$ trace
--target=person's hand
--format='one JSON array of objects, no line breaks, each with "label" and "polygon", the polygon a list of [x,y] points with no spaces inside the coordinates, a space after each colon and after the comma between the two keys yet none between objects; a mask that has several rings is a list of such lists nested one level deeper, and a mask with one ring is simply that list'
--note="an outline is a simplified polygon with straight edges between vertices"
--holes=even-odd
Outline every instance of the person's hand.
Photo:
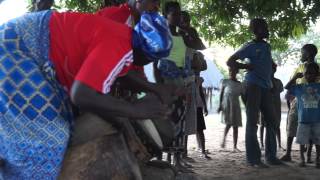
[{"label": "person's hand", "polygon": [[296,79],[298,79],[303,77],[303,73],[296,73],[293,78]]},{"label": "person's hand", "polygon": [[155,92],[158,97],[162,102],[162,103],[166,104],[170,104],[175,100],[176,96],[184,96],[186,91],[184,87],[180,87],[172,85],[170,85],[158,84],[156,88],[156,92]]},{"label": "person's hand", "polygon": [[252,71],[254,68],[255,67],[251,64],[245,64],[245,69],[249,71]]},{"label": "person's hand", "polygon": [[134,111],[132,113],[132,118],[139,119],[167,119],[171,112],[167,105],[163,104],[155,97],[146,97],[142,99],[140,99],[133,104],[134,108],[133,107]]},{"label": "person's hand", "polygon": [[208,114],[208,110],[206,106],[204,109],[204,115],[207,116]]},{"label": "person's hand", "polygon": [[222,111],[222,107],[220,105],[217,110],[217,113],[220,113]]}]

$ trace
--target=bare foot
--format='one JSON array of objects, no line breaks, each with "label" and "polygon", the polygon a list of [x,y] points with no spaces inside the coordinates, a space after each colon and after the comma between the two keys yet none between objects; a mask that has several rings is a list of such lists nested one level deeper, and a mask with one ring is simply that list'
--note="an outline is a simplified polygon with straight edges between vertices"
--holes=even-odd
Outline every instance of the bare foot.
[{"label": "bare foot", "polygon": [[280,160],[287,162],[290,162],[292,160],[290,155],[285,154],[285,155],[280,158]]},{"label": "bare foot", "polygon": [[312,158],[307,158],[307,163],[311,164],[312,163],[314,162],[310,159]]},{"label": "bare foot", "polygon": [[192,168],[193,166],[187,162],[182,158],[181,161],[180,159],[181,165],[182,165],[187,168]]},{"label": "bare foot", "polygon": [[233,151],[234,153],[238,153],[242,151],[237,148],[234,148]]},{"label": "bare foot", "polygon": [[175,167],[176,171],[184,173],[193,173],[193,171],[185,167],[180,163],[176,163],[174,167]]},{"label": "bare foot", "polygon": [[222,142],[220,146],[220,147],[224,149],[225,147],[225,142]]},{"label": "bare foot", "polygon": [[205,153],[200,153],[202,154],[198,157],[208,160],[213,159]]},{"label": "bare foot", "polygon": [[304,161],[302,161],[299,163],[299,167],[306,167],[306,165]]},{"label": "bare foot", "polygon": [[286,151],[286,149],[281,146],[278,148],[283,151]]}]

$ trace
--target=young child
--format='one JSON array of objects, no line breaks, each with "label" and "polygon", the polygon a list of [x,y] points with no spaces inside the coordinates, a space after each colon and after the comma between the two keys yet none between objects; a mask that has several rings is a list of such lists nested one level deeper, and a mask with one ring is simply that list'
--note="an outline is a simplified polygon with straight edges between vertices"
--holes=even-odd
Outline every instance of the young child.
[{"label": "young child", "polygon": [[52,9],[50,8],[53,6],[54,2],[54,0],[32,0],[32,7],[33,11],[40,11]]},{"label": "young child", "polygon": [[[274,75],[277,69],[277,65],[275,64],[273,64],[273,71],[272,82],[273,86],[271,90],[272,91],[273,99],[273,103],[275,119],[276,129],[276,134],[278,142],[278,147],[279,149],[283,149],[281,145],[281,133],[280,129],[281,119],[281,100],[280,96],[281,92],[283,92],[284,89],[281,80],[277,79]],[[261,147],[264,148],[264,143],[263,139],[264,135],[264,131],[265,125],[264,118],[262,115],[261,119],[260,130]]]},{"label": "young child", "polygon": [[222,80],[221,86],[220,97],[218,112],[222,112],[222,122],[227,125],[226,126],[224,132],[223,139],[221,145],[222,148],[225,148],[226,137],[228,132],[231,127],[233,127],[233,143],[234,141],[233,150],[235,152],[239,152],[241,151],[237,148],[238,132],[238,127],[242,127],[242,122],[240,105],[239,98],[244,92],[243,84],[237,80],[236,76],[238,72],[238,69],[234,68],[229,68],[229,79],[226,79]]},{"label": "young child", "polygon": [[208,112],[205,98],[202,85],[203,81],[204,81],[202,77],[200,77],[200,73],[196,73],[196,80],[195,78],[196,84],[196,96],[197,116],[197,132],[196,134],[199,147],[201,150],[201,156],[199,157],[202,157],[206,159],[210,159],[210,156],[208,156],[205,147],[205,136],[203,130],[207,129],[206,128],[205,120],[204,119],[204,115],[207,116],[208,114]]},{"label": "young child", "polygon": [[[173,85],[179,87],[184,87],[187,89],[186,83],[186,79],[184,75],[185,59],[186,50],[187,48],[184,42],[183,37],[179,34],[178,29],[180,22],[181,7],[178,2],[169,1],[165,3],[163,15],[164,15],[168,22],[170,31],[172,35],[173,45],[169,56],[163,59],[157,63],[154,64],[154,69],[155,77],[156,81],[169,85]],[[187,118],[182,119],[176,123],[176,133],[177,135],[174,143],[176,147],[183,147],[183,153],[181,150],[174,152],[173,161],[176,168],[182,171],[189,171],[183,166],[191,166],[182,160],[183,155],[187,155],[187,150],[185,144],[185,134],[188,129],[192,129],[195,135],[196,131],[196,108],[195,104],[192,105],[184,103],[187,101],[185,97],[175,100],[175,105],[180,108],[188,114],[192,111],[194,112],[190,114],[192,114],[194,118],[189,118],[194,121],[192,124],[188,123],[187,125]],[[171,155],[169,152],[167,158],[171,162]]]},{"label": "young child", "polygon": [[[293,140],[296,135],[297,128],[298,124],[298,115],[297,110],[296,99],[291,97],[292,96],[289,90],[286,97],[290,102],[290,107],[288,112],[287,125],[287,141],[286,154],[280,159],[283,161],[291,161],[291,152]],[[301,63],[297,69],[295,71],[293,77],[297,74],[302,73],[304,72],[306,64],[313,62],[315,62],[315,58],[318,52],[317,47],[313,44],[305,44],[301,49]],[[296,84],[303,84],[307,83],[305,78],[301,78],[296,80]],[[316,76],[316,82],[319,83],[320,81],[320,76]],[[310,154],[312,153],[307,153]]]},{"label": "young child", "polygon": [[205,46],[199,37],[197,30],[193,27],[191,26],[190,21],[191,19],[189,13],[186,11],[182,11],[181,14],[180,21],[179,32],[182,36],[187,47],[191,48],[195,50],[203,50],[206,48]]},{"label": "young child", "polygon": [[[300,153],[301,161],[299,166],[306,167],[304,154],[305,150],[305,146],[309,143],[310,139],[315,144],[316,150],[316,168],[320,168],[320,105],[320,83],[316,83],[316,79],[319,74],[319,67],[316,62],[312,62],[305,65],[305,70],[302,75],[302,73],[297,73],[288,84],[287,87],[293,95],[297,98],[298,120],[297,139],[297,143],[300,144]],[[298,85],[296,84],[296,80],[303,77],[304,77],[307,83]]]},{"label": "young child", "polygon": [[[260,110],[265,118],[266,126],[266,149],[265,158],[267,163],[273,165],[279,165],[283,163],[276,157],[277,149],[275,131],[276,133],[275,119],[272,104],[272,96],[271,89],[272,85],[271,81],[272,73],[272,67],[271,46],[265,41],[269,36],[268,26],[266,20],[259,18],[257,18],[250,21],[250,30],[255,36],[254,40],[246,44],[228,59],[227,65],[233,68],[244,69],[248,70],[245,77],[245,99],[247,119],[246,128],[246,136],[245,140],[246,144],[246,156],[248,165],[252,167],[264,168],[267,167],[261,160],[261,152],[257,137],[257,124]],[[244,60],[248,59],[250,63],[246,64],[237,62],[238,59]]]}]

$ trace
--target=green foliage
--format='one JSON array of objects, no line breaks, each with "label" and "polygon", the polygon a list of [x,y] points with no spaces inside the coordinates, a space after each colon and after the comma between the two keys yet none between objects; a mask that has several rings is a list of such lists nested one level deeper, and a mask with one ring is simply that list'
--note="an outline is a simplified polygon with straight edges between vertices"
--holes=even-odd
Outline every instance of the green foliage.
[{"label": "green foliage", "polygon": [[[311,23],[315,23],[315,22],[320,14],[320,0],[178,0],[181,4],[183,9],[188,10],[192,16],[192,24],[198,28],[201,36],[205,38],[209,42],[217,42],[237,47],[252,38],[252,36],[248,31],[249,18],[262,17],[268,21],[270,33],[271,33],[270,40],[273,49],[284,51],[289,47],[287,40],[290,38],[297,38],[306,33]],[[125,0],[56,0],[57,4],[56,8],[60,8],[74,10],[84,12],[93,12],[105,5],[110,5],[114,3],[118,3],[125,2]],[[160,0],[162,5],[168,0]]]},{"label": "green foliage", "polygon": [[106,6],[117,5],[126,2],[126,0],[56,0],[56,4],[58,9],[67,9],[75,11],[84,12],[94,12],[101,8],[102,7]]},{"label": "green foliage", "polygon": [[[318,47],[320,47],[320,34],[310,31],[298,39],[290,39],[288,42],[289,46],[287,50],[285,51],[274,50],[272,55],[277,64],[282,65],[286,63],[297,64],[300,62],[301,53],[300,52],[303,45],[308,44],[314,44]],[[318,59],[320,58],[319,52],[318,54],[319,55],[315,58]]]},{"label": "green foliage", "polygon": [[200,33],[206,39],[210,41],[217,41],[231,45],[236,47],[252,38],[248,30],[249,19],[257,17],[264,17],[268,22],[271,35],[270,41],[274,49],[281,50],[286,50],[288,47],[287,39],[299,37],[306,32],[311,23],[314,23],[319,15],[320,1],[318,0],[306,0],[302,1],[298,0],[226,0],[190,0],[183,3],[187,3],[187,9],[192,13],[193,17],[192,21],[195,27],[199,27]]}]

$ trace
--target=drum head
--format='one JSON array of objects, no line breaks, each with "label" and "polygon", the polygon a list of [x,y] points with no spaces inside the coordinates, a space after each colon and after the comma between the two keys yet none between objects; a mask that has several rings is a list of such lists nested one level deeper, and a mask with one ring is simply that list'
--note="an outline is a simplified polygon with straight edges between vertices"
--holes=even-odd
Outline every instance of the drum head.
[{"label": "drum head", "polygon": [[159,149],[163,149],[163,143],[157,129],[154,124],[151,120],[141,120],[137,122],[141,127],[148,137],[149,136],[151,138],[150,141],[156,145]]},{"label": "drum head", "polygon": [[159,119],[156,119],[152,120],[159,133],[164,146],[164,147],[168,147],[173,141],[175,137],[175,131],[173,122],[169,120]]}]

